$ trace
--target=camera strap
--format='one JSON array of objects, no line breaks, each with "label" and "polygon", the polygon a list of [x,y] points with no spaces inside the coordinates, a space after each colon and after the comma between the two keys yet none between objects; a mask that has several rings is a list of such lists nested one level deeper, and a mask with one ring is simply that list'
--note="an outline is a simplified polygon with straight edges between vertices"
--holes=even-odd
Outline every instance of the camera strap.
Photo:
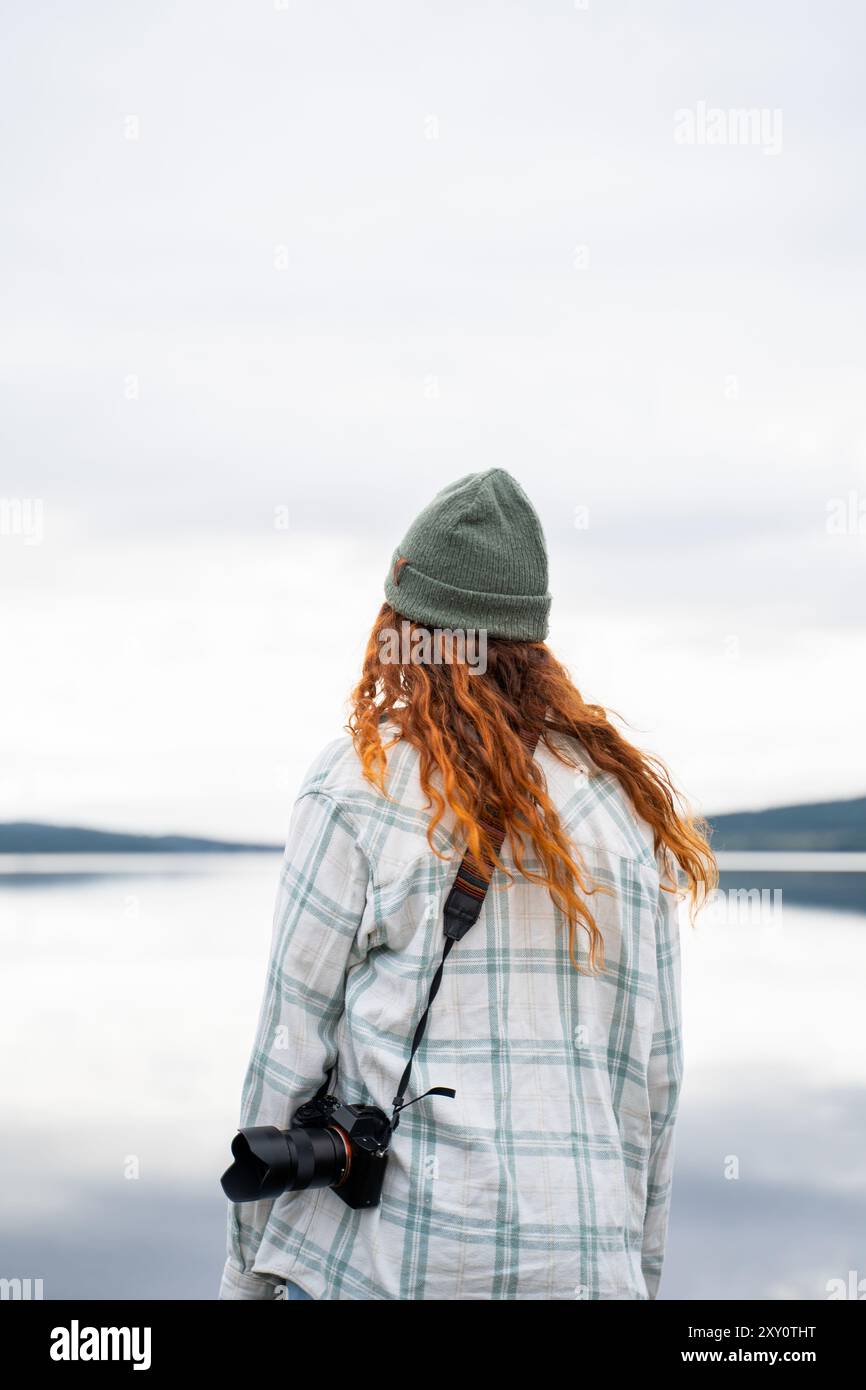
[{"label": "camera strap", "polygon": [[[440,961],[430,987],[425,1008],[416,1027],[409,1057],[394,1098],[391,1125],[392,1132],[398,1127],[401,1110],[429,1095],[442,1095],[453,1099],[457,1092],[450,1087],[435,1086],[409,1101],[404,1100],[414,1057],[424,1035],[431,1006],[439,990],[445,962],[456,941],[461,940],[478,919],[495,867],[492,860],[479,858],[466,851],[444,905],[444,928],[445,942]],[[482,822],[498,857],[505,835],[505,827],[497,817]],[[534,752],[539,736],[537,732],[522,731],[519,736],[529,752]]]}]

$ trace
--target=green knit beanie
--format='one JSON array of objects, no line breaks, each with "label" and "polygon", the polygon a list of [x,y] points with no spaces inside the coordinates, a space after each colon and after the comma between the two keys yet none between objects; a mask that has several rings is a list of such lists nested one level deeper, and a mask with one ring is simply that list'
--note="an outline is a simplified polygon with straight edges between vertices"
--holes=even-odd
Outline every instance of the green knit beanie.
[{"label": "green knit beanie", "polygon": [[491,636],[542,642],[547,635],[551,595],[547,592],[548,568],[544,537],[538,516],[521,487],[507,471],[497,468],[465,476],[443,489],[415,519],[395,553],[384,585],[387,601],[403,616],[426,625],[442,628],[483,629]]}]

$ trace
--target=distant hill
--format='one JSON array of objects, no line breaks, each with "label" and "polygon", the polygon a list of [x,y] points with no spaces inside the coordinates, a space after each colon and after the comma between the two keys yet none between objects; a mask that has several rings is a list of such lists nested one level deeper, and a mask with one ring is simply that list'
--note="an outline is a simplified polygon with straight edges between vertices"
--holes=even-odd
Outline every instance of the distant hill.
[{"label": "distant hill", "polygon": [[[866,797],[848,800],[803,804],[749,812],[728,813],[707,817],[713,827],[712,846],[715,851],[866,851]],[[28,822],[0,823],[0,854],[145,853],[205,853],[282,852],[282,845],[257,842],[246,843],[180,835],[157,836]]]},{"label": "distant hill", "polygon": [[205,853],[280,852],[283,847],[275,844],[231,842],[179,835],[153,836],[133,833],[104,831],[80,827],[24,822],[0,823],[0,854],[57,854],[144,853],[159,854],[182,853]]},{"label": "distant hill", "polygon": [[812,803],[773,808],[752,812],[738,812],[707,817],[713,827],[712,846],[715,851],[811,851],[866,852],[866,796],[849,800]]}]

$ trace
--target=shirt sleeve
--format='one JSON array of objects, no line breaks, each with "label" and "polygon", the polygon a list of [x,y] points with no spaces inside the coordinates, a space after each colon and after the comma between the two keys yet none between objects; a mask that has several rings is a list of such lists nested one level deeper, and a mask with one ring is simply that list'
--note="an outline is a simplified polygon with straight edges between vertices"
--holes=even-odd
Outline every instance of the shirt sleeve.
[{"label": "shirt sleeve", "polygon": [[[296,1107],[313,1096],[337,1058],[336,1031],[344,1006],[347,971],[365,955],[358,934],[367,898],[369,870],[347,811],[331,796],[318,790],[301,793],[293,808],[274,913],[269,962],[254,1043],[243,1086],[239,1128],[265,1124],[288,1129]],[[280,1287],[273,1280],[252,1269],[276,1200],[227,1205],[227,1254],[218,1299],[274,1299]]]},{"label": "shirt sleeve", "polygon": [[[678,894],[660,888],[655,927],[657,980],[655,1014],[647,1081],[651,1115],[651,1143],[648,1166],[647,1191],[642,1250],[642,1269],[650,1299],[656,1299],[662,1270],[669,1216],[674,1155],[674,1132],[683,1072],[683,1054],[681,1016],[681,966]],[[677,882],[675,866],[668,868],[660,859],[660,873],[669,888]]]}]

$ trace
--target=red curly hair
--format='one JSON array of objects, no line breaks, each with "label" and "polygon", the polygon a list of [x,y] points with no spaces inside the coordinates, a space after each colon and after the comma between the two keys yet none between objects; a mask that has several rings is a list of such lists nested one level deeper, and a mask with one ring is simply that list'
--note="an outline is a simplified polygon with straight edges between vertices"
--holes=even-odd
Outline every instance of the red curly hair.
[{"label": "red curly hair", "polygon": [[[380,609],[366,648],[361,677],[351,696],[350,731],[367,780],[386,795],[387,749],[404,739],[418,750],[420,782],[432,812],[426,836],[434,853],[433,832],[449,808],[466,848],[512,877],[496,852],[484,824],[492,818],[505,826],[517,869],[525,878],[545,886],[568,927],[569,955],[576,970],[575,937],[578,926],[587,932],[589,972],[596,972],[604,966],[604,942],[586,898],[611,889],[592,884],[546,790],[543,775],[524,742],[527,729],[540,730],[540,742],[561,762],[575,767],[580,759],[575,740],[601,771],[614,775],[637,813],[652,827],[656,853],[663,845],[679,867],[694,909],[710,894],[719,879],[706,834],[707,826],[684,811],[663,762],[635,748],[614,728],[604,707],[586,703],[545,643],[487,638],[485,673],[475,671],[464,661],[383,660],[382,635],[405,630],[422,638],[425,632],[386,603]],[[382,743],[381,724],[387,719],[398,731],[387,743]],[[541,874],[525,868],[528,847],[542,866]],[[676,893],[676,881],[662,889]]]}]

